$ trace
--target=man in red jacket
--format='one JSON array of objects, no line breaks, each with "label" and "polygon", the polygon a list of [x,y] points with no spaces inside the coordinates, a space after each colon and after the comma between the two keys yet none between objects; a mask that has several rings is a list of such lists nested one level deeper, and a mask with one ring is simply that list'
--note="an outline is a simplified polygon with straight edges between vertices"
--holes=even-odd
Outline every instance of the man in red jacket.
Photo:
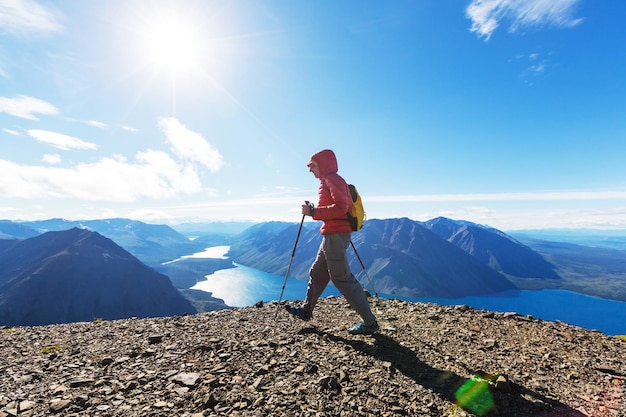
[{"label": "man in red jacket", "polygon": [[320,185],[318,190],[319,200],[316,208],[307,204],[302,204],[302,214],[323,221],[320,231],[323,237],[317,256],[310,270],[310,277],[305,301],[301,307],[286,305],[287,311],[305,321],[310,319],[317,301],[330,280],[346,299],[350,305],[360,316],[362,320],[347,329],[352,334],[368,334],[376,332],[379,328],[376,319],[372,313],[364,290],[351,271],[349,265],[346,251],[351,241],[351,227],[347,217],[348,212],[352,204],[352,200],[346,181],[337,173],[338,167],[336,157],[332,150],[325,149],[313,155],[307,165],[316,178],[320,179]]}]

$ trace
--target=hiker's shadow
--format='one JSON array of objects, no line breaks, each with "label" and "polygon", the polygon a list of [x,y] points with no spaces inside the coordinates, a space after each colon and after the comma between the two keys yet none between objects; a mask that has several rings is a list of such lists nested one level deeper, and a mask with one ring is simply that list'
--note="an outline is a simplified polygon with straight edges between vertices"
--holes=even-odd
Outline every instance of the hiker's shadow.
[{"label": "hiker's shadow", "polygon": [[[548,397],[509,381],[503,390],[496,389],[490,375],[486,375],[479,370],[466,370],[475,377],[467,378],[459,375],[454,372],[435,368],[420,360],[416,352],[384,334],[378,333],[371,336],[374,341],[374,346],[362,339],[350,339],[312,327],[301,329],[300,334],[316,334],[334,342],[348,345],[361,353],[389,363],[391,372],[400,372],[420,385],[471,413],[482,416],[508,416],[515,415],[585,417],[584,414],[555,399]],[[434,346],[429,349],[437,350]]]}]

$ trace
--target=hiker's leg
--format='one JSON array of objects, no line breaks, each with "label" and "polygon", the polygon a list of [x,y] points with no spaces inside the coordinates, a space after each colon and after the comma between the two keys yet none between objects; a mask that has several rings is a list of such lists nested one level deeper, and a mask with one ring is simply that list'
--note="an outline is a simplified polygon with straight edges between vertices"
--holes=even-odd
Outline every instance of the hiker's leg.
[{"label": "hiker's leg", "polygon": [[335,286],[347,300],[350,305],[361,317],[365,325],[371,325],[377,322],[372,312],[369,305],[367,297],[362,287],[350,270],[346,251],[350,243],[350,234],[333,234],[324,236],[323,247],[330,276]]},{"label": "hiker's leg", "polygon": [[305,312],[311,315],[319,298],[325,289],[330,279],[327,264],[326,257],[323,250],[325,237],[324,237],[316,258],[310,269],[309,274],[310,276],[307,289],[306,298],[302,307]]}]

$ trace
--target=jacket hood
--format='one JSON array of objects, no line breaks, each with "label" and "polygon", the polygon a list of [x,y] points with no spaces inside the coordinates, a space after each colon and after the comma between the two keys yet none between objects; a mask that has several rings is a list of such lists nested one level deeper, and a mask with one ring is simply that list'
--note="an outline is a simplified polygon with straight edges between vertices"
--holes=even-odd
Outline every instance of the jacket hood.
[{"label": "jacket hood", "polygon": [[319,166],[321,177],[326,177],[327,175],[337,173],[338,167],[336,157],[333,151],[329,149],[324,150],[320,151],[311,156],[309,163],[314,162]]}]

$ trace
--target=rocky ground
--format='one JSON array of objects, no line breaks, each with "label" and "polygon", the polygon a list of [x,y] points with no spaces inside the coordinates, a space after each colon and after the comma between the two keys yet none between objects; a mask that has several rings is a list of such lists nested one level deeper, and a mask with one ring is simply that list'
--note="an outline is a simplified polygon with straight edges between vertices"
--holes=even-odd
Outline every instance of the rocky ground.
[{"label": "rocky ground", "polygon": [[558,322],[545,322],[517,315],[481,311],[462,306],[454,307],[371,298],[371,303],[381,325],[381,333],[370,336],[352,336],[344,328],[358,319],[342,298],[321,299],[313,321],[300,322],[275,303],[187,316],[152,319],[136,319],[0,329],[0,417],[53,415],[74,416],[410,416],[626,416],[626,341]]}]

